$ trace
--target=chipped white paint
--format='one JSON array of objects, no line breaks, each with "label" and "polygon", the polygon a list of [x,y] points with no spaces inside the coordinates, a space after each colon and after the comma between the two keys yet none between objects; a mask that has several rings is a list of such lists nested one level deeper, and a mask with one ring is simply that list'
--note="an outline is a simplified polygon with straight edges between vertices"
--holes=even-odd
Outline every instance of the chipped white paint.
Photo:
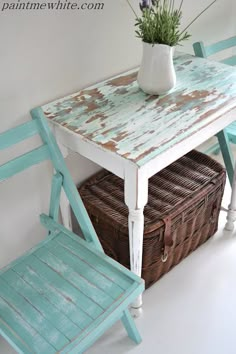
[{"label": "chipped white paint", "polygon": [[[145,175],[146,174],[141,173],[140,169],[138,170],[133,166],[127,166],[125,173],[125,202],[129,209],[128,226],[129,224],[129,235],[130,257],[131,270],[136,274],[141,277],[142,267],[143,234],[144,230],[144,208],[148,201],[148,180]],[[133,305],[134,308],[139,308],[142,304],[142,296],[139,297]]]},{"label": "chipped white paint", "polygon": [[[46,116],[52,124],[58,141],[65,147],[81,154],[125,180],[125,201],[130,211],[129,224],[131,269],[137,274],[141,274],[143,234],[143,209],[147,201],[148,193],[148,179],[153,175],[215,134],[234,121],[236,116],[236,69],[219,63],[178,53],[175,59],[175,67],[177,75],[177,85],[172,92],[161,97],[145,95],[139,88],[136,81],[136,70],[112,78],[69,96],[48,104],[42,107]],[[140,299],[134,306],[142,304]]]}]

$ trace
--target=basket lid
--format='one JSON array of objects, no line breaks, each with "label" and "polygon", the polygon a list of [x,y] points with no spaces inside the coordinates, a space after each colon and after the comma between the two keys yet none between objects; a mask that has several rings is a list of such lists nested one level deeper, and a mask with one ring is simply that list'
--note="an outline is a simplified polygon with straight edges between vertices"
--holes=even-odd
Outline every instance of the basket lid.
[{"label": "basket lid", "polygon": [[[187,202],[198,194],[202,196],[204,190],[209,183],[216,183],[221,180],[220,175],[225,174],[225,169],[217,162],[208,156],[195,150],[193,150],[149,179],[149,190],[148,203],[144,210],[145,227],[144,232],[146,234],[151,232],[164,224],[164,221],[167,216],[172,215],[183,208],[188,204]],[[124,180],[105,170],[102,170],[83,184],[79,189],[80,194],[90,215],[92,215],[113,225],[114,228],[126,232],[128,227],[128,209],[124,202]]]}]

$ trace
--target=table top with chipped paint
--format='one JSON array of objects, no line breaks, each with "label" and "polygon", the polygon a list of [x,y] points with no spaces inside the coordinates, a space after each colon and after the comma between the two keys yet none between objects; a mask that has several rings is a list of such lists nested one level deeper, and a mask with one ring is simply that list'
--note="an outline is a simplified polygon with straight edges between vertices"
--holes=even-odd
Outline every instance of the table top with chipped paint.
[{"label": "table top with chipped paint", "polygon": [[177,77],[177,86],[169,93],[160,97],[148,95],[142,92],[137,83],[137,70],[133,70],[104,81],[43,106],[42,108],[47,118],[54,123],[61,125],[64,129],[68,129],[79,136],[84,140],[96,144],[99,148],[118,155],[135,163],[140,167],[154,158],[208,125],[215,119],[219,118],[216,113],[224,111],[224,113],[236,108],[236,69],[213,61],[194,57],[190,55],[178,53],[175,59],[175,65]]}]

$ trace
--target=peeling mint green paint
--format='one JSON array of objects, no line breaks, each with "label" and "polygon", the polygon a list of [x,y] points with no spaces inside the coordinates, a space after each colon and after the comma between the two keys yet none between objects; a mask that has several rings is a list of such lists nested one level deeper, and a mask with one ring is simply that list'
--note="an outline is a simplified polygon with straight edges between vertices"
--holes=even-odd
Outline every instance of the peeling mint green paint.
[{"label": "peeling mint green paint", "polygon": [[[144,281],[109,257],[104,254],[101,245],[81,199],[54,138],[43,116],[43,112],[39,107],[31,111],[33,121],[11,129],[6,132],[0,133],[0,151],[4,150],[37,134],[41,137],[43,145],[0,166],[0,182],[46,159],[50,159],[55,170],[50,201],[49,216],[42,214],[40,220],[49,232],[47,239],[42,241],[23,255],[0,270],[0,333],[18,353],[31,354],[64,354],[83,353],[108,329],[117,321],[121,320],[130,338],[138,344],[142,340],[132,318],[128,312],[128,308],[131,304],[144,290]],[[84,239],[75,234],[57,222],[59,203],[62,186],[82,232]]]},{"label": "peeling mint green paint", "polygon": [[177,53],[175,60],[175,65],[177,76],[177,85],[170,93],[159,97],[146,95],[139,88],[136,80],[137,72],[134,70],[107,80],[46,105],[42,107],[45,114],[51,121],[73,131],[78,134],[84,139],[97,144],[103,149],[109,150],[142,166],[158,155],[212,122],[215,118],[213,113],[222,110],[226,105],[228,110],[236,106],[236,69],[213,61],[208,61],[205,66],[205,59],[197,58],[189,55]]}]

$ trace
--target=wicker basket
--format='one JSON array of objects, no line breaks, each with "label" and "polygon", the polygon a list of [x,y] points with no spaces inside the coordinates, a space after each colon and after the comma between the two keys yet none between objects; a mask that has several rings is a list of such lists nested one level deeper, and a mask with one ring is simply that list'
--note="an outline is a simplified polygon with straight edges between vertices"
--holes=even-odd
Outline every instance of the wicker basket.
[{"label": "wicker basket", "polygon": [[[144,212],[145,220],[143,254],[142,276],[145,280],[147,288],[155,282],[164,274],[212,236],[217,230],[219,213],[224,189],[226,176],[224,168],[217,162],[200,152],[192,151],[151,178],[149,182],[149,200]],[[106,253],[128,268],[129,266],[128,210],[124,202],[124,181],[107,171],[103,170],[90,179],[81,186],[79,191],[104,249]]]}]

